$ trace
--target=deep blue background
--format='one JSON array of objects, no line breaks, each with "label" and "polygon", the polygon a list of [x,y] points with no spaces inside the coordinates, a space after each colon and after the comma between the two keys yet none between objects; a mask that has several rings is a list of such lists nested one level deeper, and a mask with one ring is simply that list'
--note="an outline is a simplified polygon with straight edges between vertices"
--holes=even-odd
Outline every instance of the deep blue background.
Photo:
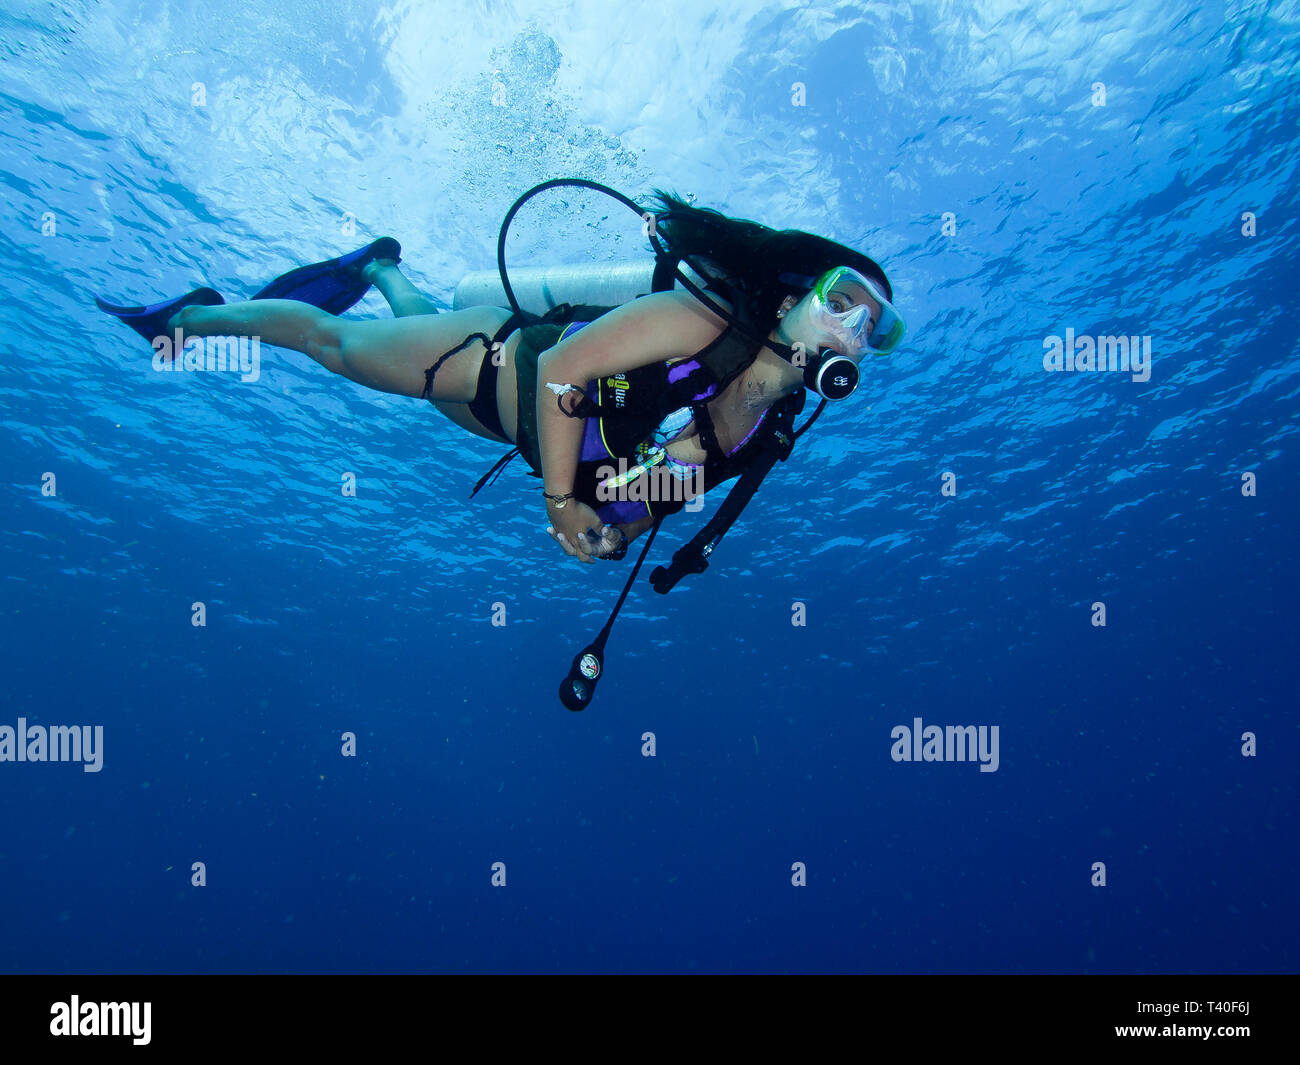
[{"label": "deep blue background", "polygon": [[[0,723],[103,724],[105,768],[0,763],[0,969],[13,972],[492,971],[1272,972],[1296,969],[1296,152],[1297,34],[1284,5],[951,7],[681,7],[647,40],[586,4],[303,9],[114,3],[0,14],[4,281],[0,328],[4,708]],[[735,215],[823,233],[871,252],[889,271],[911,334],[904,351],[872,366],[859,397],[823,417],[699,576],[662,599],[641,584],[613,635],[608,678],[588,713],[567,714],[554,692],[572,654],[598,629],[627,569],[572,565],[545,535],[533,482],[514,468],[470,505],[463,497],[502,449],[460,434],[421,404],[366,392],[295,355],[268,351],[261,381],[155,375],[139,339],[94,310],[90,295],[147,300],[206,281],[236,299],[282,271],[392,232],[402,240],[410,276],[445,305],[463,273],[492,266],[499,216],[531,184],[561,174],[606,180],[636,198],[663,184]],[[636,219],[594,196],[535,203],[511,243],[512,262],[578,262],[643,256]],[[1066,331],[1152,335],[1153,379],[1043,372],[1043,338]],[[889,730],[918,716],[928,723],[999,725],[1001,768],[891,762]],[[666,525],[651,562],[663,562],[700,520],[687,514]],[[208,887],[189,886],[192,861],[207,862]],[[338,755],[346,730],[358,733],[359,758]],[[341,472],[358,474],[358,498],[340,496]],[[508,864],[508,887],[489,886],[492,862]],[[207,628],[189,625],[191,602],[207,603]],[[808,887],[791,887],[791,862],[807,863]],[[1107,863],[1108,886],[1090,886],[1092,862]],[[1258,496],[1241,496],[1241,472],[1257,473]],[[789,625],[793,602],[807,604],[807,628]],[[44,472],[58,475],[58,497],[39,495]]]}]

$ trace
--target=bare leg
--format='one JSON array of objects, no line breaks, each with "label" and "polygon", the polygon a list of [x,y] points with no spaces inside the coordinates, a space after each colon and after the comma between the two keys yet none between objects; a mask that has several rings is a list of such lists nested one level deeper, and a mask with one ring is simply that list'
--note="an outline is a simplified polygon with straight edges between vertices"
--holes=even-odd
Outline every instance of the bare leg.
[{"label": "bare leg", "polygon": [[377,288],[387,301],[396,318],[440,313],[432,300],[419,291],[401,272],[394,260],[373,260],[363,269],[363,276]]},{"label": "bare leg", "polygon": [[[479,307],[440,314],[421,314],[393,320],[352,320],[339,318],[306,304],[284,300],[261,300],[215,306],[193,306],[184,308],[168,322],[168,329],[181,328],[187,336],[226,335],[256,337],[265,343],[302,352],[326,368],[374,390],[420,399],[425,387],[425,372],[444,353],[477,332],[491,336],[509,315],[501,308]],[[462,353],[448,359],[435,378],[433,400],[465,404],[472,401],[485,348],[476,340]]]}]

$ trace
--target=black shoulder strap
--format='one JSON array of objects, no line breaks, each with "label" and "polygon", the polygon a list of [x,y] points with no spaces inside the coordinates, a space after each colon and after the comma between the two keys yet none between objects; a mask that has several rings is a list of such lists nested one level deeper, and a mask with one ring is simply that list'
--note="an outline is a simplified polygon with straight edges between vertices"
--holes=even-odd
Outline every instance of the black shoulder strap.
[{"label": "black shoulder strap", "polygon": [[667,254],[661,255],[656,252],[656,259],[652,279],[651,291],[655,293],[673,290],[675,283],[675,272],[679,262]]},{"label": "black shoulder strap", "polygon": [[821,406],[806,425],[797,432],[793,430],[793,421],[803,406],[806,394],[802,390],[773,407],[769,417],[770,425],[764,433],[759,449],[747,463],[739,479],[717,511],[694,538],[675,553],[668,567],[658,567],[651,573],[650,581],[657,593],[666,594],[684,577],[707,569],[709,557],[757,491],[763,480],[777,462],[786,460],[792,452],[795,440],[821,411]]},{"label": "black shoulder strap", "polygon": [[[758,351],[753,342],[745,338],[737,328],[729,323],[726,329],[700,359],[718,383],[719,390],[726,387],[738,373],[753,362]],[[661,254],[656,248],[656,259],[652,279],[652,292],[670,291],[674,288],[676,271],[680,260],[667,253]],[[713,279],[705,287],[716,292],[730,303],[738,319],[749,325],[749,318],[742,295],[731,285],[720,279]]]},{"label": "black shoulder strap", "polygon": [[743,295],[731,286],[720,282],[717,290],[732,306],[737,320],[743,328],[729,322],[724,331],[700,359],[717,381],[719,391],[727,387],[736,376],[755,361],[761,346],[744,334],[754,332],[752,320]]},{"label": "black shoulder strap", "polygon": [[727,458],[716,438],[716,433],[712,418],[706,403],[701,402],[691,404],[692,414],[706,458],[706,463],[712,463],[720,466],[726,463]]}]

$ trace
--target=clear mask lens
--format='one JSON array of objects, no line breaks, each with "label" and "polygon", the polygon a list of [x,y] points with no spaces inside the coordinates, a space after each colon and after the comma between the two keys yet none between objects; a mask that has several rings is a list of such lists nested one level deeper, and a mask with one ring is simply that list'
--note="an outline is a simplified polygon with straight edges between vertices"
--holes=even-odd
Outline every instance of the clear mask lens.
[{"label": "clear mask lens", "polygon": [[838,267],[818,280],[813,290],[812,307],[814,323],[833,339],[838,350],[849,357],[860,357],[868,353],[887,354],[897,347],[905,331],[901,318],[877,286],[856,271],[846,267]]}]

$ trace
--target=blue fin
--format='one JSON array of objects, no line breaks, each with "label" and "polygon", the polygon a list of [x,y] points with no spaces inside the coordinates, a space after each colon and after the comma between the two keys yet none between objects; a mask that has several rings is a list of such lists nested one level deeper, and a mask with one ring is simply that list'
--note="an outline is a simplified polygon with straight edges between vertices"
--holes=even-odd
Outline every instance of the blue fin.
[{"label": "blue fin", "polygon": [[215,306],[224,304],[224,298],[212,288],[201,287],[181,297],[147,306],[120,306],[111,304],[96,296],[95,303],[100,310],[118,318],[151,343],[157,336],[167,335],[167,321],[181,308],[193,305]]},{"label": "blue fin", "polygon": [[252,299],[287,299],[306,303],[335,315],[341,314],[360,301],[370,287],[370,283],[362,277],[361,270],[374,259],[392,259],[400,262],[400,244],[391,237],[381,237],[365,247],[341,257],[295,269],[277,278],[252,297]]}]

